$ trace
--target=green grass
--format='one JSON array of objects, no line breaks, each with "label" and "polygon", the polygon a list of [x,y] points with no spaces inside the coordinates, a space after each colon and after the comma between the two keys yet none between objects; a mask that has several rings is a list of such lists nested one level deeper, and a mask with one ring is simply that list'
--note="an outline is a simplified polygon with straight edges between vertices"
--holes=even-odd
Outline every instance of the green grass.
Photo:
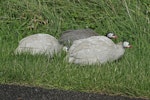
[{"label": "green grass", "polygon": [[[0,1],[0,69],[0,84],[18,84],[25,85],[38,86],[48,88],[56,88],[68,90],[84,91],[89,92],[101,93],[118,94],[131,96],[136,97],[143,97],[150,98],[150,52],[150,5],[149,0],[48,0],[6,0],[4,1]],[[71,29],[81,29],[87,27],[92,28],[101,35],[104,35],[106,32],[111,31],[117,34],[119,39],[114,42],[118,42],[124,39],[128,40],[133,46],[133,49],[128,49],[122,59],[113,63],[109,63],[102,65],[81,66],[73,64],[69,64],[65,59],[65,53],[62,52],[50,59],[42,55],[31,56],[30,54],[14,55],[13,53],[18,44],[21,39],[29,35],[37,33],[47,33],[52,35],[58,38],[63,31]]]}]

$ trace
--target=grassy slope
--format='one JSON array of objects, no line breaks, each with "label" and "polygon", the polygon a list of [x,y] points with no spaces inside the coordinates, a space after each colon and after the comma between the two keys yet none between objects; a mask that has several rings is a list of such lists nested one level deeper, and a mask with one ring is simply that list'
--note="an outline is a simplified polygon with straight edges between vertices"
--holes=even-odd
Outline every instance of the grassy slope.
[{"label": "grassy slope", "polygon": [[[42,0],[32,0],[32,2],[29,0],[6,0],[4,1],[0,1],[0,50],[1,48],[0,57],[0,83],[9,83],[24,84],[47,87],[52,88],[58,88],[75,90],[79,91],[111,93],[127,95],[133,96],[150,97],[150,65],[149,61],[150,54],[149,52],[150,48],[149,43],[150,45],[150,5],[149,0],[87,0],[70,0],[48,0],[50,1]],[[27,54],[18,56],[13,55],[13,51],[17,46],[19,40],[26,36],[40,32],[48,33],[58,38],[62,32],[69,29],[74,29],[85,28],[87,27],[92,28],[101,35],[102,35],[109,31],[115,32],[119,36],[119,40],[115,41],[116,43],[124,38],[128,40],[133,46],[133,48],[126,50],[126,54],[124,56],[120,61],[100,66],[96,65],[90,66],[82,66],[70,64],[64,60],[66,54],[61,53],[52,59],[42,56],[32,56]]]}]

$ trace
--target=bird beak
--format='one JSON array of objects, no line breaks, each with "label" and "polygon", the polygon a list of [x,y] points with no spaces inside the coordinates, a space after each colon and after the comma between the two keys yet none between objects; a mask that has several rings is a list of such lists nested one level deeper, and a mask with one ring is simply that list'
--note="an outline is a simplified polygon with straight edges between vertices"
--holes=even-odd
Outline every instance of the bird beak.
[{"label": "bird beak", "polygon": [[113,39],[117,39],[119,37],[115,35],[114,37],[113,35]]},{"label": "bird beak", "polygon": [[131,46],[130,44],[128,48],[132,48],[132,44]]}]

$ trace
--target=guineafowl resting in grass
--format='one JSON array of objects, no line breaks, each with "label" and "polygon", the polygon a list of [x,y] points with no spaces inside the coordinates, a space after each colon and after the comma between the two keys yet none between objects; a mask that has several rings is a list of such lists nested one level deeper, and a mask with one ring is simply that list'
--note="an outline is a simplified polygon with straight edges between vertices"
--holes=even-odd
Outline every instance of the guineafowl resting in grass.
[{"label": "guineafowl resting in grass", "polygon": [[[62,45],[66,46],[66,49],[69,49],[73,42],[73,41],[81,39],[88,38],[92,36],[98,36],[100,35],[91,29],[79,29],[77,30],[70,30],[63,32],[61,36],[60,37],[59,41]],[[117,38],[117,36],[113,33],[107,33],[107,35],[106,36],[110,38]]]},{"label": "guineafowl resting in grass", "polygon": [[118,59],[122,56],[123,56],[124,52],[125,52],[125,48],[128,48],[132,46],[128,44],[130,43],[128,42],[121,42],[117,44],[116,44],[110,39],[105,36],[94,36],[84,39],[82,39],[74,41],[72,46],[70,48],[68,52],[68,53],[67,57],[70,63],[81,64],[95,64],[97,63],[102,64],[107,62],[111,62]]},{"label": "guineafowl resting in grass", "polygon": [[58,53],[61,50],[62,46],[61,46],[56,38],[48,34],[38,33],[40,34],[36,34],[28,36],[24,38],[20,41],[18,46],[15,51],[15,54],[28,52],[29,53],[33,55],[36,54],[43,54],[51,56],[53,56],[54,53]]}]

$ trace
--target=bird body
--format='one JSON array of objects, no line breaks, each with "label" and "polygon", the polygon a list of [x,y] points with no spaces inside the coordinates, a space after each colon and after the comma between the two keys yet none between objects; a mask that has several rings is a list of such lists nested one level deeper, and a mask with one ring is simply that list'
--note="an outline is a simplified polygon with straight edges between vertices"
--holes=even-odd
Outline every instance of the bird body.
[{"label": "bird body", "polygon": [[[73,42],[76,40],[88,38],[92,36],[101,36],[93,30],[91,29],[79,29],[77,30],[70,30],[63,32],[59,40],[60,44],[62,44],[64,46],[63,49],[64,51],[68,52],[69,49]],[[116,38],[118,37],[113,33],[110,32],[106,34],[106,38],[107,37],[111,39]]]},{"label": "bird body", "polygon": [[71,46],[69,50],[68,55],[69,62],[79,64],[91,64],[100,63],[100,64],[113,61],[118,59],[123,55],[125,51],[123,45],[122,47],[122,43],[115,44],[113,41],[105,36],[94,36],[84,39],[82,39],[74,41],[72,46]]},{"label": "bird body", "polygon": [[91,29],[79,29],[77,30],[70,30],[63,32],[59,40],[60,43],[68,47],[70,47],[73,42],[73,41],[86,38],[93,36],[97,36],[100,35]]},{"label": "bird body", "polygon": [[34,55],[35,54],[42,54],[51,55],[51,56],[55,53],[59,52],[61,50],[62,46],[61,46],[56,38],[48,34],[39,33],[37,34],[31,35],[24,38],[20,41],[18,46],[15,51],[16,55],[17,53],[21,53],[28,52]]}]

